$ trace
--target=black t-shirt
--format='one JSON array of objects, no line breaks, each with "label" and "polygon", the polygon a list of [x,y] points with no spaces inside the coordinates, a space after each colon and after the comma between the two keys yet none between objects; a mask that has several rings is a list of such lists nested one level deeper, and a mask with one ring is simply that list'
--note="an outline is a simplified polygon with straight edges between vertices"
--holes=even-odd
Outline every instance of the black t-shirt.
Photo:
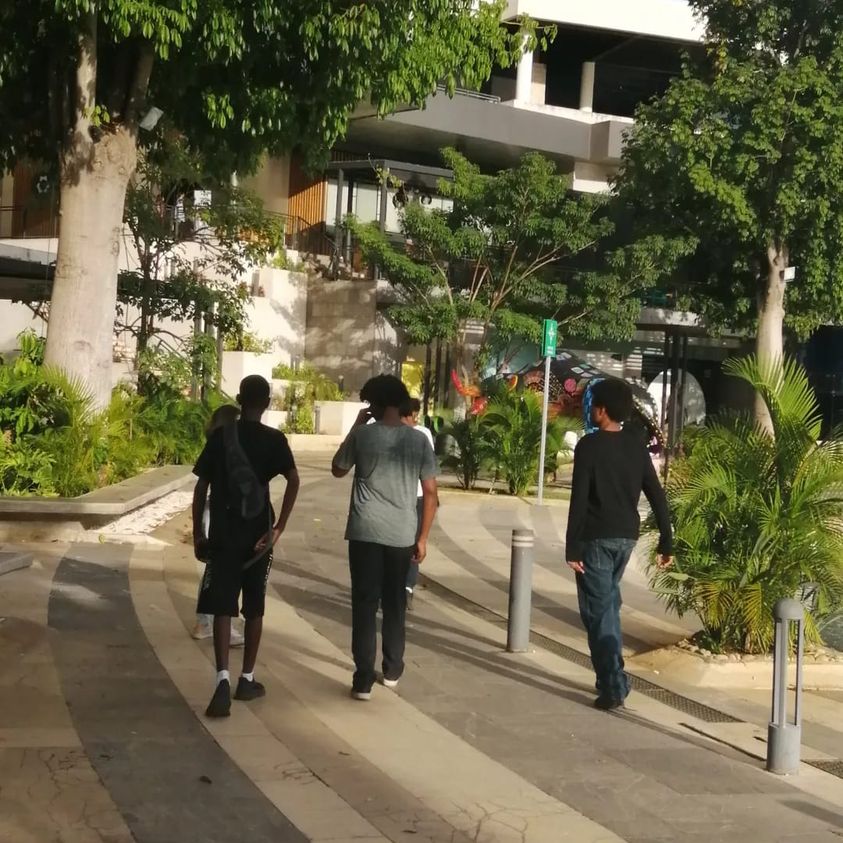
[{"label": "black t-shirt", "polygon": [[[195,475],[211,483],[210,510],[210,541],[213,546],[252,545],[267,531],[269,521],[273,516],[271,511],[265,511],[255,519],[244,521],[237,507],[230,506],[227,477],[226,459],[223,428],[219,428],[211,434],[193,470]],[[254,421],[242,420],[237,422],[239,442],[259,480],[267,484],[278,475],[286,477],[295,469],[295,462],[286,437],[282,432]]]},{"label": "black t-shirt", "polygon": [[659,553],[672,554],[672,534],[668,505],[649,453],[636,432],[625,429],[619,432],[598,431],[582,438],[575,449],[572,488],[566,542],[566,559],[582,561],[583,545],[587,541],[604,538],[638,539],[640,527],[638,505],[642,490],[652,508],[660,531]]}]

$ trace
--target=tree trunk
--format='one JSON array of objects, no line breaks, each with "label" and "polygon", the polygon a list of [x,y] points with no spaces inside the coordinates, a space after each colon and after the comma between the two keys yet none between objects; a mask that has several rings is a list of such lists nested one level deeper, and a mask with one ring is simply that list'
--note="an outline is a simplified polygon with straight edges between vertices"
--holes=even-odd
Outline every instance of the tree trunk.
[{"label": "tree trunk", "polygon": [[[783,275],[788,259],[786,248],[769,245],[768,250],[768,272],[766,284],[759,294],[758,307],[758,323],[756,343],[756,355],[760,366],[766,369],[783,359],[783,326],[785,311],[785,292],[786,286]],[[755,417],[758,424],[772,435],[774,431],[769,411],[760,395],[756,395],[755,408]]]},{"label": "tree trunk", "polygon": [[153,315],[152,298],[154,290],[154,281],[151,276],[149,267],[148,265],[143,268],[143,274],[141,306],[140,328],[137,339],[136,359],[139,359],[142,354],[146,349],[153,330]]},{"label": "tree trunk", "polygon": [[107,406],[111,394],[114,323],[117,298],[117,279],[124,204],[128,183],[136,164],[136,140],[127,130],[119,129],[112,134],[106,134],[97,143],[80,141],[62,160],[61,173],[60,234],[48,329],[46,362],[85,382],[98,408]]},{"label": "tree trunk", "polygon": [[91,1],[81,18],[73,78],[66,105],[71,116],[60,153],[60,233],[48,328],[46,362],[85,382],[98,408],[106,407],[111,395],[114,324],[117,300],[117,276],[124,205],[128,183],[136,167],[138,116],[145,99],[154,60],[152,44],[142,41],[128,86],[111,112],[111,124],[96,125],[102,114],[97,99],[98,56],[97,49],[99,5]]}]

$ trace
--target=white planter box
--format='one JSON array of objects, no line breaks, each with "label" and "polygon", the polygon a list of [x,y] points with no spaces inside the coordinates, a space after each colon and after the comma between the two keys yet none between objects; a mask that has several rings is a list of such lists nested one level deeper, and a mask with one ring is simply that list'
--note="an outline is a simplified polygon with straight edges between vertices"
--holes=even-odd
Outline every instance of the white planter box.
[{"label": "white planter box", "polygon": [[272,371],[277,359],[274,353],[260,354],[249,352],[224,351],[222,361],[222,388],[224,393],[236,398],[241,380],[248,375],[260,375],[270,382],[272,381]]},{"label": "white planter box", "polygon": [[288,415],[287,411],[269,410],[263,415],[262,422],[268,426],[277,429],[283,429],[286,424]]},{"label": "white planter box", "polygon": [[338,401],[318,401],[314,403],[317,411],[317,434],[343,437],[347,435],[359,413],[366,405],[360,402]]}]

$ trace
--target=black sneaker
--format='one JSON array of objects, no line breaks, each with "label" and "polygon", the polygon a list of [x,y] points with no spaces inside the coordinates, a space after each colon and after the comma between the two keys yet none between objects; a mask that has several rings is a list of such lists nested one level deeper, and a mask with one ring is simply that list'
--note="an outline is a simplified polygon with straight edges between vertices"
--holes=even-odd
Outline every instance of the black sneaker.
[{"label": "black sneaker", "polygon": [[231,692],[229,680],[224,679],[218,683],[211,700],[206,710],[205,715],[210,718],[221,718],[230,716],[231,700]]},{"label": "black sneaker", "polygon": [[624,701],[620,699],[608,697],[605,697],[601,695],[594,701],[594,707],[603,711],[609,711],[624,707]]},{"label": "black sneaker", "polygon": [[249,680],[242,676],[239,679],[236,691],[234,695],[234,699],[240,701],[250,701],[265,696],[266,692],[265,686],[258,682],[253,680]]}]

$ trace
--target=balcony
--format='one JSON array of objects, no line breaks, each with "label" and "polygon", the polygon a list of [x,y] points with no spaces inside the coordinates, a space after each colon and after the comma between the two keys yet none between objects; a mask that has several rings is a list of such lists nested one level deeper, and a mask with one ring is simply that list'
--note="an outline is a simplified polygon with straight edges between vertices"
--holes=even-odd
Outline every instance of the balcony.
[{"label": "balcony", "polygon": [[459,91],[452,99],[442,92],[429,99],[425,108],[394,115],[383,120],[365,119],[355,121],[349,129],[348,144],[376,150],[387,149],[400,150],[402,155],[412,152],[432,161],[438,159],[438,150],[447,146],[456,146],[471,160],[492,167],[512,166],[526,151],[536,150],[554,159],[567,171],[571,171],[575,162],[584,161],[613,164],[619,160],[623,133],[632,124],[630,120],[583,112],[577,109],[528,103],[501,102],[500,98]]},{"label": "balcony", "polygon": [[700,41],[704,31],[686,0],[592,0],[586,4],[578,0],[509,0],[503,17],[510,19],[520,15],[527,15],[541,21],[648,36],[692,43]]}]

